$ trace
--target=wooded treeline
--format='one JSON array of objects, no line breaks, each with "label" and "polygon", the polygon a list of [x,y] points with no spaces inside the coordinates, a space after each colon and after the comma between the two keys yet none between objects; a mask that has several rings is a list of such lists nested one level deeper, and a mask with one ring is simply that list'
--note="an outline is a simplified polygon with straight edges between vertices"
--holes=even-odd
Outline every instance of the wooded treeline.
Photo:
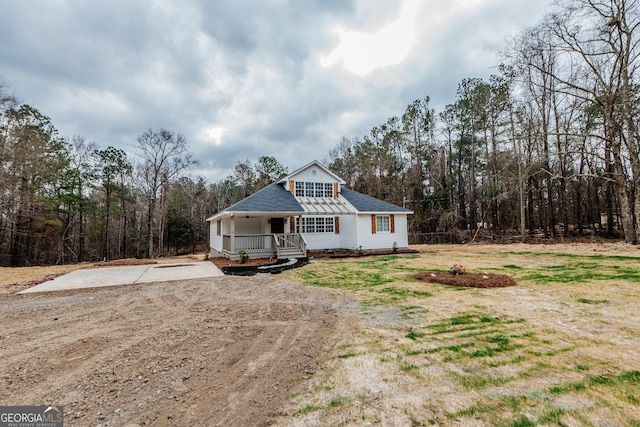
[{"label": "wooded treeline", "polygon": [[330,167],[354,189],[407,207],[415,211],[411,225],[413,231],[475,230],[479,224],[498,234],[516,229],[525,240],[527,233],[537,232],[550,237],[593,232],[635,243],[640,239],[638,219],[640,212],[640,136],[638,129],[640,98],[638,75],[640,8],[636,0],[564,0],[557,3],[556,10],[535,27],[527,29],[510,41],[503,51],[503,62],[488,80],[469,78],[459,84],[455,101],[438,113],[429,107],[429,97],[412,102],[401,116],[389,119],[362,138],[344,139],[330,152]]},{"label": "wooded treeline", "polygon": [[[431,108],[428,97],[411,102],[400,116],[390,118],[362,138],[344,138],[328,154],[328,166],[354,190],[412,209],[411,232],[475,230],[479,224],[496,234],[517,231],[523,240],[534,231],[550,237],[591,232],[636,244],[640,238],[640,134],[638,129],[640,95],[637,72],[639,50],[640,0],[562,0],[540,24],[517,35],[504,47],[502,63],[488,80],[469,78],[460,83],[453,103],[438,112]],[[150,129],[140,135],[134,156],[114,147],[103,148],[81,136],[62,138],[46,115],[10,96],[0,86],[0,263],[14,265],[61,263],[132,257],[154,257],[207,248],[208,232],[206,218],[289,173],[275,158],[263,155],[254,165],[248,160],[236,163],[233,174],[215,183],[186,175],[194,162],[183,135],[164,129]]]},{"label": "wooded treeline", "polygon": [[135,155],[132,159],[123,150],[112,147],[101,148],[79,136],[68,139],[59,136],[50,119],[31,106],[19,103],[14,97],[5,95],[0,86],[0,264],[16,266],[162,256],[208,249],[208,232],[207,217],[283,175],[287,171],[272,157],[261,157],[254,167],[248,160],[236,165],[233,175],[217,183],[209,184],[202,178],[192,179],[186,175],[189,167],[195,164],[185,139],[181,134],[163,129],[150,129],[139,136]]}]

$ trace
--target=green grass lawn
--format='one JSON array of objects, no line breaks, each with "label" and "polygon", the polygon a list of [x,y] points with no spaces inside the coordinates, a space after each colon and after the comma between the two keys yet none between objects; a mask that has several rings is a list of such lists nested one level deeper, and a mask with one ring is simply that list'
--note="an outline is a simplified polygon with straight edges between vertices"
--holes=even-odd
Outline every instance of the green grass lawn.
[{"label": "green grass lawn", "polygon": [[[585,255],[514,251],[480,252],[467,247],[447,246],[430,253],[332,260],[313,260],[309,266],[285,273],[289,279],[305,285],[337,289],[360,300],[358,334],[337,344],[331,359],[326,361],[333,373],[314,377],[316,385],[294,399],[300,403],[298,417],[321,417],[330,424],[486,425],[505,426],[564,425],[607,425],[640,426],[640,257]],[[519,284],[515,287],[498,289],[463,289],[422,282],[411,277],[414,273],[426,271],[446,272],[453,263],[464,264],[468,272],[486,272],[509,275]]]}]

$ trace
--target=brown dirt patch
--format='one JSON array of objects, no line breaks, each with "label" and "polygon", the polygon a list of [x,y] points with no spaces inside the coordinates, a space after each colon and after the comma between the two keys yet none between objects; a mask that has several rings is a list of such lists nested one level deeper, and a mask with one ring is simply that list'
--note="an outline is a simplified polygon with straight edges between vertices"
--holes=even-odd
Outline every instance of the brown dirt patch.
[{"label": "brown dirt patch", "polygon": [[124,258],[126,259],[113,260],[94,263],[92,267],[98,268],[103,267],[126,266],[157,264],[158,260],[150,259]]},{"label": "brown dirt patch", "polygon": [[250,259],[243,263],[239,261],[232,260],[222,257],[214,257],[209,259],[212,262],[219,268],[228,267],[244,266],[245,267],[258,266],[269,265],[274,263],[278,260],[266,258]]},{"label": "brown dirt patch", "polygon": [[34,286],[38,284],[81,268],[90,268],[92,264],[76,264],[72,265],[50,266],[24,267],[0,267],[0,298],[4,295],[11,295]]},{"label": "brown dirt patch", "polygon": [[515,280],[508,276],[497,274],[471,273],[454,274],[450,273],[434,272],[424,272],[413,275],[414,278],[431,283],[436,283],[454,286],[480,288],[495,288],[513,286],[517,285]]},{"label": "brown dirt patch", "polygon": [[0,401],[17,405],[32,405],[47,402],[64,406],[65,420],[70,425],[268,425],[282,417],[281,411],[292,394],[301,391],[312,377],[323,371],[327,347],[351,331],[347,299],[337,291],[309,288],[269,278],[225,277],[74,291],[62,291],[29,296],[7,295],[0,297],[0,361]]},{"label": "brown dirt patch", "polygon": [[417,249],[409,248],[400,249],[394,250],[390,249],[372,250],[363,250],[361,251],[345,249],[327,250],[308,251],[307,255],[311,258],[344,258],[368,256],[375,256],[390,255],[412,253],[418,253]]}]

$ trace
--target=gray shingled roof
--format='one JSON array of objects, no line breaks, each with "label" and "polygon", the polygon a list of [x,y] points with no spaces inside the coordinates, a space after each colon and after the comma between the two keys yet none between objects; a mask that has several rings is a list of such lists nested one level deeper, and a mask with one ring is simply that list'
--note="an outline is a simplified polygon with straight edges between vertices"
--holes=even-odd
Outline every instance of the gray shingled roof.
[{"label": "gray shingled roof", "polygon": [[[305,211],[292,194],[282,186],[276,183],[272,183],[257,192],[238,202],[228,207],[214,216],[217,216],[223,213],[242,212],[272,212],[276,213],[281,212],[305,214]],[[340,194],[361,213],[404,213],[409,214],[413,211],[401,207],[343,187]]]},{"label": "gray shingled roof", "polygon": [[342,196],[346,198],[348,202],[352,204],[359,212],[366,212],[405,213],[410,214],[412,211],[385,201],[342,187],[341,192]]},{"label": "gray shingled roof", "polygon": [[297,212],[304,213],[303,209],[291,193],[282,186],[276,183],[272,183],[244,199],[224,209],[223,212]]}]

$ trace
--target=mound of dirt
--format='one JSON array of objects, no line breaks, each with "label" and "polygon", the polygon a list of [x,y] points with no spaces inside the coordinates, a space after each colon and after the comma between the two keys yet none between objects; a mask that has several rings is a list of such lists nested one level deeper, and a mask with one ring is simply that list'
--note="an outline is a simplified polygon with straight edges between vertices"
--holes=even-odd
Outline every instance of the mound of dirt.
[{"label": "mound of dirt", "polygon": [[517,284],[514,279],[508,276],[499,274],[471,273],[454,274],[447,272],[424,272],[415,274],[413,277],[423,281],[461,287],[490,288],[514,286]]},{"label": "mound of dirt", "polygon": [[360,250],[362,251],[346,249],[322,250],[308,251],[307,254],[310,258],[345,258],[352,257],[375,256],[387,255],[408,254],[414,254],[419,253],[419,250],[407,248],[395,250],[391,249],[369,250]]},{"label": "mound of dirt", "polygon": [[259,273],[278,274],[286,270],[303,266],[309,264],[309,258],[298,258],[296,259],[281,259],[269,264],[248,266],[246,265],[219,267],[226,275],[246,276],[251,276]]},{"label": "mound of dirt", "polygon": [[227,258],[221,257],[213,257],[208,260],[215,264],[218,268],[222,269],[228,267],[254,267],[267,265],[271,265],[277,262],[277,259],[267,258],[251,258],[245,261],[244,263],[240,261],[235,261]]}]

